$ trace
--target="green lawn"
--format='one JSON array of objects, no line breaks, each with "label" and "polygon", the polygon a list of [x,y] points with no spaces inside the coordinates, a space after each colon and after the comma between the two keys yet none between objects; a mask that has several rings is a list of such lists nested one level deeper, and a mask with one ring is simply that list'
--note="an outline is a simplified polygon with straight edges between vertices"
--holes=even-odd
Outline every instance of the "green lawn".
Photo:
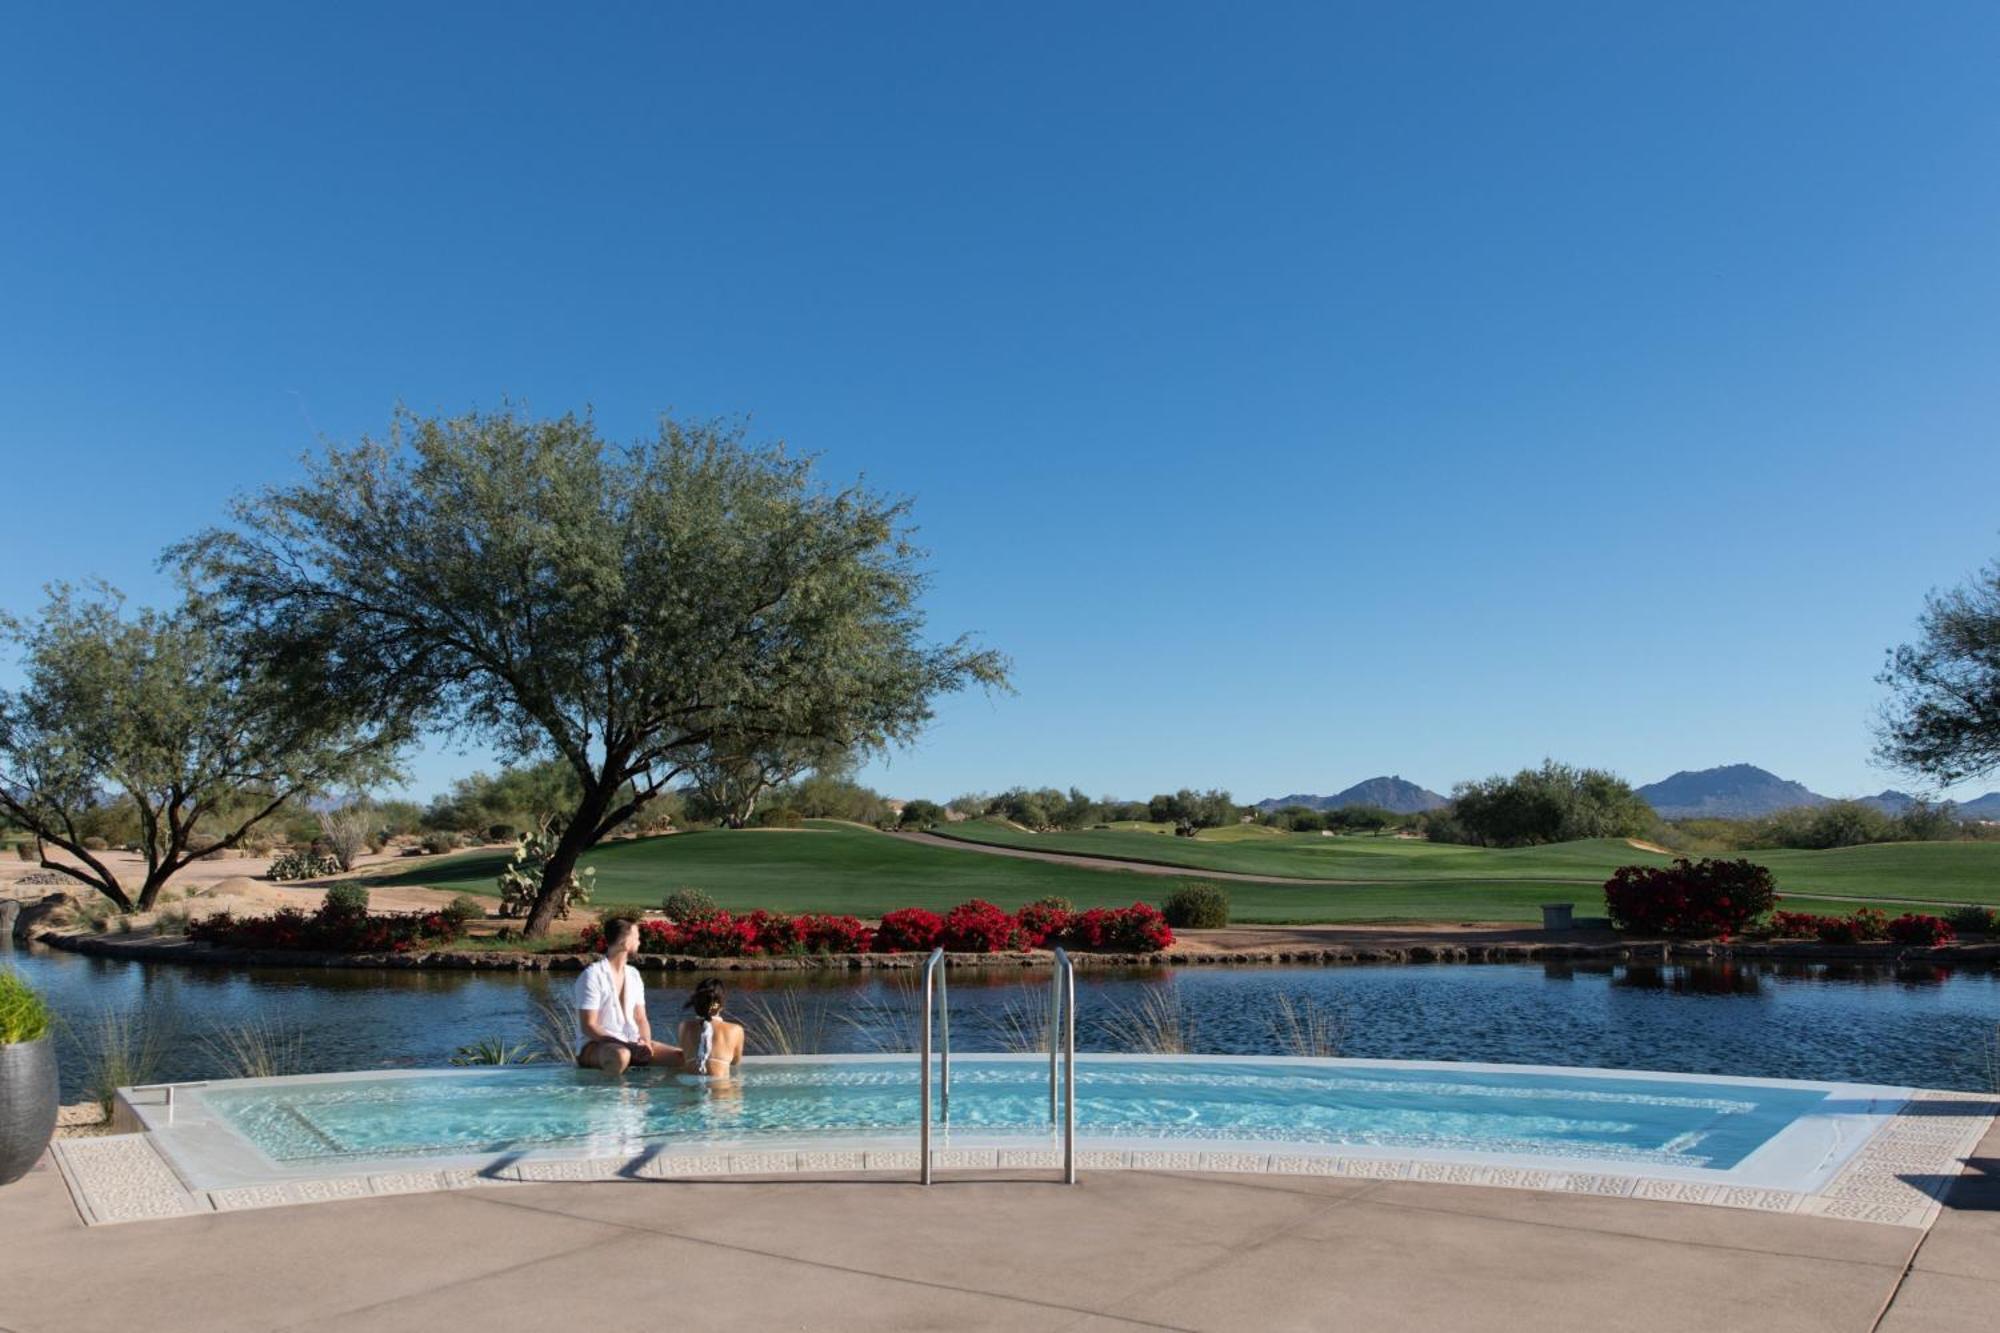
[{"label": "green lawn", "polygon": [[[984,820],[937,828],[945,836],[990,844],[1138,860],[1182,867],[1284,877],[1362,880],[1385,883],[1407,880],[1573,880],[1572,895],[1624,864],[1664,865],[1669,858],[1635,848],[1621,839],[1593,839],[1533,848],[1489,849],[1384,837],[1289,834],[1250,837],[1228,829],[1191,839],[1127,828],[1036,834]],[[1929,842],[1873,845],[1823,851],[1768,850],[1742,854],[1772,870],[1787,901],[1816,895],[2000,905],[2000,842]]]},{"label": "green lawn", "polygon": [[[905,906],[948,907],[979,896],[1010,910],[1042,896],[1060,895],[1083,905],[1124,905],[1138,899],[1157,901],[1180,881],[1172,878],[954,851],[902,840],[871,830],[834,822],[815,822],[802,830],[710,830],[606,844],[586,854],[585,864],[597,869],[594,903],[656,906],[674,887],[699,887],[731,910],[827,911],[870,916]],[[454,855],[369,881],[381,884],[414,884],[496,895],[495,881],[510,853],[486,851]]]},{"label": "green lawn", "polygon": [[[588,853],[586,863],[597,868],[596,905],[656,905],[672,887],[699,887],[733,910],[832,911],[871,917],[902,906],[945,908],[978,896],[1010,909],[1052,893],[1086,906],[1162,900],[1180,878],[993,856],[912,842],[849,825],[819,822],[803,831],[707,831],[610,844]],[[1594,884],[1530,878],[1480,880],[1459,876],[1401,878],[1385,883],[1342,885],[1228,883],[1235,921],[1244,923],[1537,921],[1542,902],[1575,901],[1580,916],[1602,913]],[[369,882],[424,885],[491,895],[506,853],[487,851],[440,858]],[[1592,843],[1542,850],[1566,868],[1608,854]],[[1862,903],[1787,901],[1794,910],[1847,911]]]},{"label": "green lawn", "polygon": [[1665,864],[1667,858],[1635,849],[1620,839],[1596,839],[1535,848],[1489,849],[1382,836],[1325,837],[1318,834],[1291,834],[1249,825],[1208,831],[1193,839],[1148,831],[1140,826],[1035,834],[993,821],[972,821],[935,828],[943,836],[995,845],[1149,862],[1201,870],[1225,871],[1271,877],[1375,881],[1471,879],[1580,880],[1601,883],[1619,864]]}]

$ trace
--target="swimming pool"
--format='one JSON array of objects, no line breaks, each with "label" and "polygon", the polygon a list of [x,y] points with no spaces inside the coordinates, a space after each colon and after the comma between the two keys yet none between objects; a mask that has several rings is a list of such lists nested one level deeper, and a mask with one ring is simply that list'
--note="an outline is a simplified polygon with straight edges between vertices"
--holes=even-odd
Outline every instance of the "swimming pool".
[{"label": "swimming pool", "polygon": [[[1912,1095],[1907,1088],[1505,1065],[1322,1059],[1094,1055],[1078,1062],[1078,1143],[1099,1154],[1202,1150],[1244,1160],[1298,1159],[1301,1171],[1330,1160],[1505,1165],[1806,1192],[1822,1186]],[[736,1153],[771,1162],[772,1151],[873,1153],[877,1168],[911,1157],[918,1124],[919,1067],[910,1056],[752,1057],[734,1085],[691,1085],[670,1075],[639,1073],[615,1083],[593,1072],[551,1067],[384,1072],[181,1085],[169,1104],[155,1089],[133,1094],[134,1110],[190,1189],[423,1168],[492,1169],[496,1163],[716,1161]],[[949,1118],[938,1130],[946,1152],[1031,1150],[1052,1146],[1045,1056],[959,1055],[953,1059]]]}]

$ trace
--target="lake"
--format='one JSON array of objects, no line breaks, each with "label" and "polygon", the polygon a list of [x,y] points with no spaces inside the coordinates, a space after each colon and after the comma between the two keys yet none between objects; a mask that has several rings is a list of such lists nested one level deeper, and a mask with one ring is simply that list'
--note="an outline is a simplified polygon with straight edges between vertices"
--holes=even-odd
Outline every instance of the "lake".
[{"label": "lake", "polygon": [[[1993,1090],[2000,975],[1991,970],[1751,963],[1700,965],[1542,963],[1393,966],[1171,968],[1078,973],[1079,1048],[1134,1049],[1130,1017],[1150,996],[1179,1010],[1196,1052],[1291,1054],[1273,1026],[1281,996],[1331,1016],[1341,1033],[1338,1054],[1356,1057],[1537,1063]],[[253,1020],[299,1033],[304,1043],[304,1072],[443,1066],[458,1047],[488,1038],[526,1042],[539,998],[565,995],[575,974],[200,968],[86,957],[31,946],[0,954],[46,995],[72,1030],[87,1032],[106,1011],[160,1015],[173,1037],[158,1080],[213,1078],[223,1068],[211,1047],[216,1029]],[[738,1019],[754,1019],[756,1003],[774,1001],[807,1015],[820,1030],[813,1046],[830,1052],[900,1049],[914,1009],[908,972],[723,974]],[[953,972],[950,984],[955,1050],[1009,1050],[1046,1009],[1048,973],[1009,968]],[[657,1029],[668,1030],[698,972],[647,976],[649,1005]],[[79,1100],[82,1071],[72,1035],[62,1051],[64,1099]]]}]

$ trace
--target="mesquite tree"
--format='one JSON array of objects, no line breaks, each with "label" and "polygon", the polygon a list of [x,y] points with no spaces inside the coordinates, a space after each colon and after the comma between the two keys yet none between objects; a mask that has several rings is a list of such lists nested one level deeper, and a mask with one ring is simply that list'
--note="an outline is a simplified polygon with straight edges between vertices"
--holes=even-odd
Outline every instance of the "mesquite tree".
[{"label": "mesquite tree", "polygon": [[856,486],[827,491],[783,447],[749,447],[738,429],[664,419],[656,435],[622,447],[604,441],[587,415],[534,420],[509,410],[451,418],[397,417],[387,438],[325,450],[305,481],[238,500],[236,529],[209,531],[179,552],[280,670],[296,667],[337,678],[349,697],[453,731],[477,733],[515,756],[560,756],[580,783],[525,925],[527,936],[545,935],[580,854],[647,805],[721,737],[735,750],[801,746],[866,752],[914,738],[937,695],[975,682],[1004,685],[1004,659],[961,638],[939,646],[922,639],[920,554],[907,540],[907,506]]},{"label": "mesquite tree", "polygon": [[2000,561],[1985,567],[1963,586],[1929,596],[1920,622],[1921,640],[1892,649],[1879,680],[1894,692],[1882,720],[1879,754],[1890,763],[1946,785],[2000,770]]},{"label": "mesquite tree", "polygon": [[[349,783],[370,783],[391,775],[401,728],[346,707],[307,671],[281,680],[263,669],[198,597],[169,612],[148,609],[127,617],[121,597],[109,587],[87,595],[58,584],[40,618],[31,624],[0,616],[0,629],[23,646],[25,683],[18,691],[0,693],[0,811],[34,835],[41,864],[99,891],[123,910],[149,910],[172,875],[201,856],[238,845],[251,829],[297,798]],[[146,869],[136,897],[87,842],[81,827],[90,813],[121,796],[135,808]],[[50,847],[68,854],[69,861],[51,858]]]}]

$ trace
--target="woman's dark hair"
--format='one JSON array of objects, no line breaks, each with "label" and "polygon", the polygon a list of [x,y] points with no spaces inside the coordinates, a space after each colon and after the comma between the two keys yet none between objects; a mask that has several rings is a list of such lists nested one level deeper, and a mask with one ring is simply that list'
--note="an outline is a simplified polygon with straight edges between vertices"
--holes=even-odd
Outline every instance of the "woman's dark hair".
[{"label": "woman's dark hair", "polygon": [[723,1003],[723,989],[719,981],[710,979],[701,981],[685,1004],[686,1008],[702,1018],[712,1017],[721,1010]]}]

